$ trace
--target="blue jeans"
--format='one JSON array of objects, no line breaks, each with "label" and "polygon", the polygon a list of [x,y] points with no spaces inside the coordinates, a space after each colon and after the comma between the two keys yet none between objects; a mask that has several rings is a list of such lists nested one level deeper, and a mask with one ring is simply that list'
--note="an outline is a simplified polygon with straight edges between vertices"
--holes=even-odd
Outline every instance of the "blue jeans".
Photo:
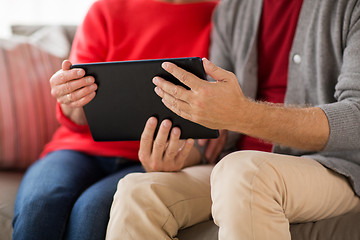
[{"label": "blue jeans", "polygon": [[14,230],[13,235],[13,240],[36,240],[45,239],[49,240],[66,239],[80,239],[84,240],[91,239],[105,239],[107,225],[109,218],[109,214],[114,194],[116,190],[118,181],[127,174],[133,172],[144,172],[140,163],[124,159],[118,158],[101,157],[91,156],[76,151],[62,150],[50,153],[42,159],[33,164],[26,173],[19,188],[15,204],[15,209],[13,223]]}]

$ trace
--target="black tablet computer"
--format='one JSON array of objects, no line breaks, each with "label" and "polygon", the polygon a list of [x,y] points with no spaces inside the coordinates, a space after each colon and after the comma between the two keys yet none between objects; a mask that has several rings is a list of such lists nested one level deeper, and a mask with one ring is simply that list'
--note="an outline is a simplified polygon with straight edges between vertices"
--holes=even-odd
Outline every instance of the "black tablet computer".
[{"label": "black tablet computer", "polygon": [[77,64],[73,65],[72,68],[81,68],[85,70],[86,74],[94,77],[98,87],[96,94],[93,100],[84,106],[84,110],[92,136],[95,141],[119,141],[140,140],[141,135],[148,117],[155,116],[158,120],[158,127],[162,120],[166,119],[170,119],[174,125],[181,129],[181,139],[192,138],[197,139],[218,137],[218,131],[210,129],[180,117],[164,106],[160,98],[154,91],[155,86],[152,82],[153,77],[158,76],[179,85],[185,86],[173,76],[162,69],[161,64],[166,61],[171,62],[205,80],[206,78],[201,58],[180,58],[148,60]]}]

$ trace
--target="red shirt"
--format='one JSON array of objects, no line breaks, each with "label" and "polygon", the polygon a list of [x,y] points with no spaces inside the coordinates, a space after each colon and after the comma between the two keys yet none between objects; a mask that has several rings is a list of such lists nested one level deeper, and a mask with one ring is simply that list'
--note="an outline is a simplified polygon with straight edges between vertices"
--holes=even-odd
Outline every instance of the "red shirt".
[{"label": "red shirt", "polygon": [[[175,4],[152,0],[100,0],[95,2],[89,11],[83,23],[79,28],[75,37],[70,58],[73,64],[78,63],[147,59],[182,57],[208,57],[209,37],[211,26],[211,16],[217,2],[207,2],[183,4]],[[64,116],[58,104],[57,115],[61,126],[55,133],[52,140],[45,147],[42,156],[54,150],[65,149],[77,150],[91,155],[108,156],[117,156],[138,160],[139,141],[127,142],[93,142],[88,126],[79,126]]]},{"label": "red shirt", "polygon": [[[303,0],[264,0],[263,5],[262,16],[259,28],[258,47],[258,87],[257,100],[275,103],[283,103],[284,101],[287,84],[289,55],[292,45]],[[263,141],[258,139],[247,136],[243,136],[240,140],[238,146],[242,150],[257,150],[271,152],[272,148],[272,144]]]}]

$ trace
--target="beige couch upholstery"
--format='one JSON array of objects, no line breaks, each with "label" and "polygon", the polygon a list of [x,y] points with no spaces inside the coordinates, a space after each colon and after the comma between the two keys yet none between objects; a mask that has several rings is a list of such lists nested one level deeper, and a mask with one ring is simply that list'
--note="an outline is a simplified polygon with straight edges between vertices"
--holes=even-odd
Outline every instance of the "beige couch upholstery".
[{"label": "beige couch upholstery", "polygon": [[[313,223],[295,224],[291,225],[291,232],[293,240],[351,240],[360,239],[360,229],[358,226],[360,222],[360,214],[348,214],[338,217],[324,220]],[[11,226],[11,222],[13,215],[14,203],[18,186],[19,186],[24,171],[6,170],[0,170],[0,240],[6,240],[11,239],[12,230]],[[178,235],[179,240],[213,240],[217,239],[218,228],[211,220],[186,229],[181,230]],[[40,27],[18,26],[13,28],[14,33],[30,35],[39,30]],[[61,48],[60,46],[55,50],[48,45],[49,41],[44,41],[43,51],[52,51],[51,54],[58,55],[61,59],[60,55],[67,51],[66,48]],[[73,36],[75,28],[73,27],[66,27],[65,31],[61,31],[70,43]],[[0,133],[3,131],[1,121],[4,122],[4,118],[1,118],[1,107],[0,109]],[[2,143],[0,138],[0,155],[1,157]],[[42,41],[38,41],[35,45],[40,46]],[[0,168],[3,159],[0,158]],[[0,79],[0,87],[2,84],[2,79]],[[41,91],[47,91],[46,88]],[[26,69],[22,69],[22,71],[26,71]],[[58,26],[56,29],[59,30]]]}]

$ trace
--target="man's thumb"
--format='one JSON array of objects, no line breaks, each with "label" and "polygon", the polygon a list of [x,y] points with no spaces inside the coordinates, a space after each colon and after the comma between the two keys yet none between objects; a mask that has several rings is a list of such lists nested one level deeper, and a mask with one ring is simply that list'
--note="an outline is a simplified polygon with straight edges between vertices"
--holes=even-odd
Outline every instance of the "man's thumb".
[{"label": "man's thumb", "polygon": [[228,74],[229,72],[217,66],[207,59],[205,58],[203,58],[203,64],[205,72],[212,78],[217,81],[222,81],[228,78],[229,77]]}]

